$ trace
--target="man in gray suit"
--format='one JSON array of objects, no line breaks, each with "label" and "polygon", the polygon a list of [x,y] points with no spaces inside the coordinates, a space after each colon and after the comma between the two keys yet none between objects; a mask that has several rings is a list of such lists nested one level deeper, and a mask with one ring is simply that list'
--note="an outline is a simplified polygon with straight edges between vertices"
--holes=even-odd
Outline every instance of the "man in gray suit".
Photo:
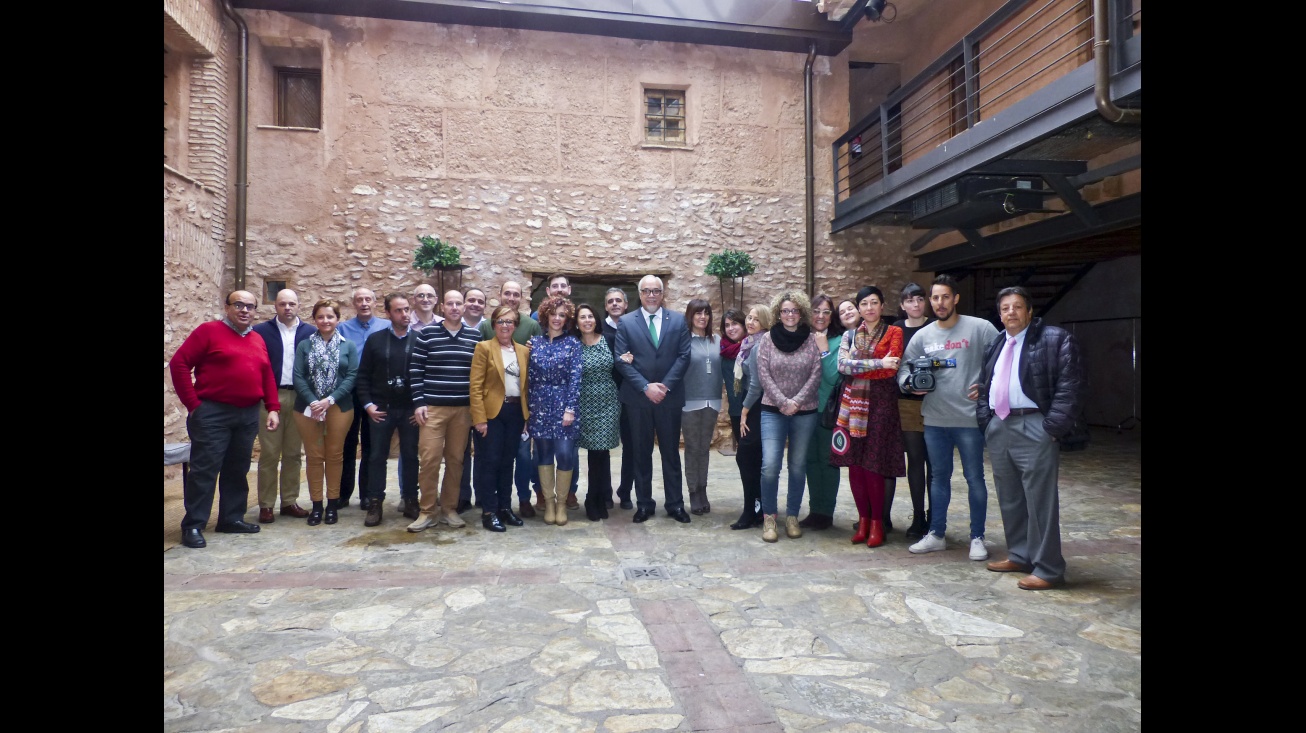
[{"label": "man in gray suit", "polygon": [[655,434],[658,442],[664,485],[664,508],[669,516],[683,524],[691,521],[684,508],[682,475],[679,448],[682,411],[685,400],[682,378],[688,366],[690,355],[690,335],[683,316],[662,307],[664,288],[662,279],[648,274],[639,283],[641,308],[620,318],[616,336],[616,353],[623,354],[629,351],[634,357],[631,364],[618,360],[617,367],[623,378],[619,398],[630,414],[632,458],[634,462],[637,506],[632,522],[645,522],[655,511],[656,503],[652,498],[652,454]]},{"label": "man in gray suit", "polygon": [[977,419],[989,449],[1009,553],[1007,560],[987,563],[989,571],[1028,573],[1016,584],[1023,590],[1046,590],[1063,584],[1066,565],[1061,551],[1058,495],[1059,441],[1081,431],[1086,382],[1078,345],[1073,334],[1034,318],[1028,291],[1018,285],[1000,290],[997,300],[1006,338],[995,338],[986,351],[977,391]]}]

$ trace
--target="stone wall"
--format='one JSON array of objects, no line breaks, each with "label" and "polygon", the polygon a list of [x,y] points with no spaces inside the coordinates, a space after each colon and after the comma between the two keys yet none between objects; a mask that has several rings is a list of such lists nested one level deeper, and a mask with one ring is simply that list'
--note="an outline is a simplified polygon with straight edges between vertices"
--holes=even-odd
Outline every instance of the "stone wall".
[{"label": "stone wall", "polygon": [[[701,274],[709,254],[729,248],[750,252],[760,268],[746,283],[749,302],[804,283],[803,55],[563,34],[255,11],[246,13],[253,35],[251,86],[251,170],[248,283],[286,279],[307,305],[322,296],[347,300],[353,287],[408,291],[424,278],[410,266],[417,236],[430,233],[460,248],[467,269],[463,280],[493,289],[502,281],[559,271],[570,274],[668,274],[668,305],[678,308],[700,294],[718,300],[716,279]],[[830,238],[830,142],[848,124],[847,58],[816,58],[817,287],[854,289],[868,279],[903,279],[915,263],[905,252],[906,232],[890,229],[864,231],[857,236]],[[323,74],[323,123],[318,132],[277,128],[271,124],[275,60],[286,48],[319,49]],[[642,144],[642,86],[686,88],[689,145],[681,150]]]},{"label": "stone wall", "polygon": [[171,65],[171,71],[184,77],[165,84],[165,101],[181,109],[173,124],[183,134],[164,168],[164,218],[163,426],[165,443],[186,441],[185,410],[176,397],[167,368],[168,360],[196,325],[221,316],[222,295],[230,286],[227,238],[230,232],[230,171],[234,168],[232,130],[235,102],[232,92],[236,52],[234,33],[225,32],[218,3],[206,0],[171,0],[165,2],[165,41],[170,53],[183,55],[183,62]]}]

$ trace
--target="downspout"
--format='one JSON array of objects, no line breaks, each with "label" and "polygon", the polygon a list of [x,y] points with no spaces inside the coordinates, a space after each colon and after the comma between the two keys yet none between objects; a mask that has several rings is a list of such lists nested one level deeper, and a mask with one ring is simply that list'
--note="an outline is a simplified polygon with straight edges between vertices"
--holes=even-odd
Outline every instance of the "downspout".
[{"label": "downspout", "polygon": [[815,207],[814,201],[813,118],[813,63],[816,56],[816,46],[814,42],[810,46],[804,69],[805,141],[805,254],[806,288],[809,297],[814,297],[814,241],[815,237],[814,226]]},{"label": "downspout", "polygon": [[1107,0],[1093,0],[1095,81],[1094,85],[1096,106],[1101,116],[1113,123],[1141,125],[1141,110],[1119,108],[1110,98],[1110,57],[1109,18],[1107,8]]},{"label": "downspout", "polygon": [[240,31],[239,70],[239,79],[237,93],[237,124],[236,151],[237,159],[236,182],[236,241],[234,290],[245,290],[248,165],[247,137],[248,119],[248,63],[249,37],[247,23],[235,11],[230,0],[223,0],[223,10],[237,25]]}]

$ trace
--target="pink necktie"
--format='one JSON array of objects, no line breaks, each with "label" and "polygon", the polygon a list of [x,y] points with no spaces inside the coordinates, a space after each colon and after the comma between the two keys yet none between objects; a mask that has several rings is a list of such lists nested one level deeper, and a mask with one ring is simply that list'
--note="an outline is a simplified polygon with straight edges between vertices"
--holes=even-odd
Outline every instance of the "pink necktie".
[{"label": "pink necktie", "polygon": [[1016,338],[1009,338],[1000,355],[996,374],[992,388],[994,413],[1001,419],[1005,420],[1010,413],[1009,386]]}]

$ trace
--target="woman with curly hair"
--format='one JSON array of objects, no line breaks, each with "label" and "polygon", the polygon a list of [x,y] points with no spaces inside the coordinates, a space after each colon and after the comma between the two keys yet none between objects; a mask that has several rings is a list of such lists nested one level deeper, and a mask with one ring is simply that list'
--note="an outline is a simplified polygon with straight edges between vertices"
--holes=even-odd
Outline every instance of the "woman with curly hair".
[{"label": "woman with curly hair", "polygon": [[771,307],[772,316],[777,322],[762,339],[757,356],[757,378],[762,390],[761,434],[763,451],[762,481],[763,541],[777,541],[777,500],[780,466],[788,443],[788,481],[785,532],[790,539],[803,536],[798,521],[806,478],[806,456],[812,435],[818,423],[817,400],[821,377],[820,350],[811,332],[811,304],[805,293],[789,289],[775,297]]},{"label": "woman with curly hair", "polygon": [[541,490],[545,499],[544,520],[546,524],[566,525],[567,521],[566,505],[560,507],[557,486],[562,488],[564,499],[576,467],[576,442],[580,436],[579,414],[582,367],[582,344],[574,334],[575,309],[570,300],[556,295],[544,301],[539,308],[539,317],[546,333],[531,338],[528,345],[531,351],[528,367],[529,434],[535,440],[535,452]]},{"label": "woman with curly hair", "polygon": [[855,378],[841,390],[839,415],[832,442],[832,465],[849,467],[850,483],[860,518],[852,543],[866,542],[868,547],[878,547],[884,542],[885,478],[905,475],[905,465],[898,404],[899,391],[895,379],[904,346],[901,329],[882,322],[883,293],[877,286],[865,286],[857,293],[857,305],[863,320],[857,328],[844,333],[839,346],[838,368],[841,373]]}]

